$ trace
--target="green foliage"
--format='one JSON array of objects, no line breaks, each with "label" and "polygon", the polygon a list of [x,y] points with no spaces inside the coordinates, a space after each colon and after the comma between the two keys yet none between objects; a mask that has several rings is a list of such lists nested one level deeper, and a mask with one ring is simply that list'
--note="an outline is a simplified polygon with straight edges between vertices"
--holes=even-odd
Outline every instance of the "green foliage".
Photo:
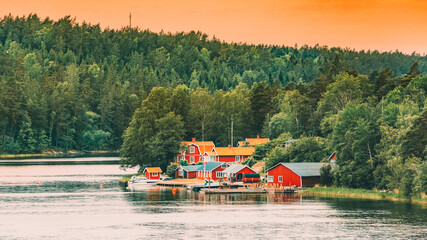
[{"label": "green foliage", "polygon": [[246,165],[250,167],[251,167],[257,163],[259,161],[257,161],[252,157],[248,157],[243,163],[242,161],[242,165]]},{"label": "green foliage", "polygon": [[197,165],[201,165],[205,164],[201,161],[200,161],[195,164]]},{"label": "green foliage", "polygon": [[332,169],[330,164],[326,164],[321,168],[320,173],[320,183],[324,186],[331,186],[333,182],[333,176]]},{"label": "green foliage", "polygon": [[121,151],[122,165],[127,166],[140,166],[140,168],[147,166],[159,166],[164,169],[169,165],[167,164],[174,159],[180,147],[180,142],[184,135],[184,125],[182,121],[182,117],[171,111],[170,96],[169,90],[162,88],[155,88],[143,102],[140,108],[136,110],[131,122],[124,134],[124,142]]},{"label": "green foliage", "polygon": [[325,159],[328,155],[325,139],[312,137],[303,137],[291,143],[289,146],[285,145],[278,145],[271,151],[267,155],[266,167],[269,168],[281,162],[320,162]]},{"label": "green foliage", "polygon": [[[407,195],[414,196],[425,190],[426,124],[427,58],[414,54],[408,56],[398,52],[354,51],[346,49],[304,46],[300,48],[227,43],[198,32],[160,34],[128,28],[118,30],[104,29],[97,25],[79,24],[69,16],[53,21],[49,19],[41,20],[36,14],[25,17],[6,16],[0,20],[0,153],[28,153],[41,152],[49,148],[89,150],[104,149],[121,149],[124,165],[134,166],[157,165],[165,168],[180,148],[179,141],[195,137],[199,140],[212,140],[218,147],[231,144],[231,123],[233,123],[233,144],[261,133],[273,140],[257,147],[252,159],[259,161],[269,157],[267,162],[288,161],[319,161],[333,151],[338,153],[338,168],[333,171],[334,181],[338,186],[390,189],[398,189]],[[286,141],[293,138],[300,140],[284,149]],[[320,136],[318,142],[306,136]]]},{"label": "green foliage", "polygon": [[188,166],[189,165],[188,161],[183,159],[184,160],[180,160],[180,165],[183,166]]},{"label": "green foliage", "polygon": [[178,167],[179,169],[179,165],[177,163],[173,163],[171,164],[167,167],[166,174],[167,175],[172,178],[175,178],[175,172]]}]

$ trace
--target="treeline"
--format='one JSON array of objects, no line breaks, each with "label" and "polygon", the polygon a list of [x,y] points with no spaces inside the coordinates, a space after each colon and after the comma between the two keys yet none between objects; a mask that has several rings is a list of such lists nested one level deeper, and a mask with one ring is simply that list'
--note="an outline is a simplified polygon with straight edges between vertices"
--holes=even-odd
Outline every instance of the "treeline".
[{"label": "treeline", "polygon": [[[293,98],[283,92],[297,91],[308,99],[297,101],[308,101],[310,109],[300,110],[299,115],[316,114],[314,119],[299,116],[295,134],[322,135],[319,124],[323,118],[316,105],[337,74],[341,72],[357,77],[357,73],[366,75],[370,83],[378,87],[378,99],[392,89],[403,84],[399,82],[414,62],[419,64],[413,68],[427,74],[427,58],[415,54],[407,55],[397,52],[357,51],[319,46],[298,48],[294,47],[236,44],[225,43],[198,32],[167,34],[133,28],[113,29],[101,29],[100,25],[79,24],[69,16],[58,20],[40,19],[36,14],[25,17],[6,16],[0,20],[0,153],[31,153],[53,148],[86,150],[103,149],[117,149],[121,147],[123,131],[127,128],[135,110],[155,87],[180,89],[188,95],[192,105],[186,110],[192,115],[182,116],[185,125],[184,138],[194,137],[201,139],[210,139],[221,145],[228,144],[231,114],[235,120],[235,141],[263,132],[275,138],[279,133],[272,127],[266,127],[272,121],[278,121],[279,117],[275,115],[286,107],[281,105],[282,98]],[[203,104],[202,100],[216,107],[204,114],[195,113],[196,103]],[[228,98],[239,98],[244,95],[234,106],[230,104]],[[327,114],[329,105],[321,107]]]},{"label": "treeline", "polygon": [[257,161],[264,160],[268,168],[280,162],[314,162],[325,161],[334,151],[337,155],[336,168],[323,168],[322,179],[324,184],[356,188],[398,189],[407,196],[427,191],[427,97],[427,76],[421,75],[415,62],[404,76],[400,77],[393,76],[390,69],[385,69],[373,78],[350,71],[334,72],[333,67],[310,83],[290,83],[280,89],[263,82],[254,83],[250,89],[246,83],[241,83],[235,88],[226,92],[219,90],[213,92],[200,88],[193,90],[184,85],[174,88],[154,88],[135,113],[129,128],[125,131],[123,147],[121,151],[124,166],[142,166],[161,165],[165,170],[170,161],[175,159],[180,140],[196,137],[200,140],[212,140],[219,146],[230,144],[230,128],[232,119],[234,127],[234,145],[239,140],[259,134],[272,140],[268,143],[256,147],[256,152],[245,163],[252,164]]}]

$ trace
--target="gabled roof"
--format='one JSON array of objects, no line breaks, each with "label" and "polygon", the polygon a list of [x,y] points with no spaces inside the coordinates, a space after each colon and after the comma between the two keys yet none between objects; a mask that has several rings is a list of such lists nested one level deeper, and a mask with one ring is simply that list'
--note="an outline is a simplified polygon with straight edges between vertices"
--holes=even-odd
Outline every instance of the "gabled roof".
[{"label": "gabled roof", "polygon": [[269,138],[262,138],[256,137],[258,138],[246,138],[245,141],[239,141],[238,144],[241,148],[242,147],[246,145],[246,142],[248,146],[254,146],[260,144],[266,143],[270,141]]},{"label": "gabled roof", "polygon": [[225,173],[236,173],[247,167],[248,168],[252,170],[252,171],[256,173],[257,172],[253,170],[253,169],[246,165],[234,164],[236,165],[233,165],[227,168],[222,172]]},{"label": "gabled roof", "polygon": [[304,163],[280,163],[268,169],[267,171],[269,171],[274,168],[280,165],[282,165],[288,168],[297,174],[302,177],[319,176],[320,176],[320,170],[322,166],[326,164],[326,163],[311,162],[308,162]]},{"label": "gabled roof", "polygon": [[189,145],[194,145],[198,147],[200,151],[200,153],[202,153],[210,151],[215,147],[214,143],[211,141],[182,141],[181,144],[182,146],[186,145],[191,146]]},{"label": "gabled roof", "polygon": [[215,147],[215,152],[216,152],[218,156],[248,156],[252,155],[255,151],[255,148],[253,147]]},{"label": "gabled roof", "polygon": [[203,153],[207,155],[210,156],[218,156],[216,152],[214,151],[211,151]]},{"label": "gabled roof", "polygon": [[180,168],[185,171],[187,172],[191,172],[198,171],[198,170],[200,167],[200,165],[190,165],[186,166],[181,166]]},{"label": "gabled roof", "polygon": [[334,158],[335,157],[336,159],[336,152],[335,151],[329,156],[328,161]]},{"label": "gabled roof", "polygon": [[224,164],[228,165],[230,165],[224,162],[208,162],[203,165],[200,165],[198,171],[202,171],[207,170],[205,171],[210,172],[214,170],[220,166]]},{"label": "gabled roof", "polygon": [[160,167],[149,167],[145,168],[143,172],[145,173],[145,171],[148,171],[150,173],[162,173],[162,171]]}]

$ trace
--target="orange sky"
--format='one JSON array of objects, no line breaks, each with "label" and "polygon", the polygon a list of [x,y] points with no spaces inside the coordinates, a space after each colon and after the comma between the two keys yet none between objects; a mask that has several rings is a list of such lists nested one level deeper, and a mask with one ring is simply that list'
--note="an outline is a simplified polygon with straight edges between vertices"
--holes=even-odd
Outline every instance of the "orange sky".
[{"label": "orange sky", "polygon": [[415,52],[427,55],[427,0],[361,0],[357,1],[341,0],[162,0],[18,0],[11,1],[0,0],[0,17],[9,14],[22,16],[31,13],[36,13],[43,18],[47,16],[55,20],[66,15],[70,15],[76,18],[78,22],[100,23],[102,27],[120,28],[127,25],[129,21],[128,16],[132,11],[132,25],[158,32],[162,29],[167,32],[199,30],[207,34],[229,42],[239,42],[273,44],[293,46],[306,44],[313,45],[317,43],[331,47],[335,46],[386,51],[398,49],[406,53]]}]

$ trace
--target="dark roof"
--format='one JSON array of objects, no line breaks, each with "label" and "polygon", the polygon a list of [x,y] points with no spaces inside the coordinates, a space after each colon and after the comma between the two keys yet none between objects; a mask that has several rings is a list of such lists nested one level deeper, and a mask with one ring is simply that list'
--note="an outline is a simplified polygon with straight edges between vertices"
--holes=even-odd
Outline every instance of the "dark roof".
[{"label": "dark roof", "polygon": [[297,174],[302,177],[319,176],[320,176],[320,170],[322,166],[326,164],[327,163],[310,162],[307,162],[303,163],[281,163],[277,164],[266,171],[269,171],[279,165],[282,165],[288,168]]},{"label": "dark roof", "polygon": [[199,166],[198,171],[202,171],[206,170],[208,172],[212,171],[218,167],[224,164],[230,165],[224,162],[207,162],[206,164],[200,165]]},{"label": "dark roof", "polygon": [[224,170],[223,173],[236,173],[240,171],[246,167],[250,169],[255,172],[257,171],[255,171],[246,165],[234,164],[236,165],[233,165]]},{"label": "dark roof", "polygon": [[189,165],[187,166],[181,166],[180,168],[185,171],[190,172],[198,171],[198,169],[199,169],[201,165]]}]

